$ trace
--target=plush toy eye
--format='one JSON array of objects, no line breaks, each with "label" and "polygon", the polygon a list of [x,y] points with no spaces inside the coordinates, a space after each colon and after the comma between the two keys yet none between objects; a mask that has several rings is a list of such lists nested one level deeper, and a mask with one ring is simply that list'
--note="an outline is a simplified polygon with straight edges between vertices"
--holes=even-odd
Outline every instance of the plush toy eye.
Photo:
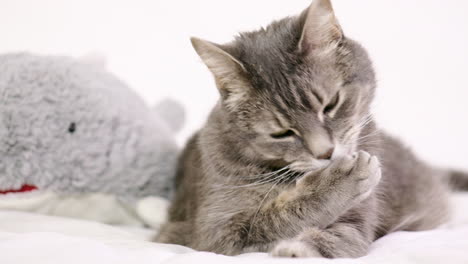
[{"label": "plush toy eye", "polygon": [[284,131],[283,131],[276,133],[271,134],[270,136],[275,139],[282,139],[290,137],[295,135],[295,132],[291,130],[286,130]]},{"label": "plush toy eye", "polygon": [[69,126],[68,128],[68,132],[72,134],[73,133],[76,131],[76,126],[75,122],[72,122]]}]

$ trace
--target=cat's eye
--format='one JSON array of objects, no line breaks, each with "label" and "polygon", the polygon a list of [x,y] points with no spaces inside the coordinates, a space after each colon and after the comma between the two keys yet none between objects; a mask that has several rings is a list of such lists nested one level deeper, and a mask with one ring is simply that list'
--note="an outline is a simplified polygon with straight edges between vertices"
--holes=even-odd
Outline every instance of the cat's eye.
[{"label": "cat's eye", "polygon": [[339,102],[339,93],[337,93],[334,97],[324,109],[323,111],[325,115],[326,114],[327,114],[334,110],[337,106]]},{"label": "cat's eye", "polygon": [[290,130],[286,130],[276,133],[270,134],[271,137],[275,139],[283,139],[294,136],[295,135],[296,135],[294,131]]}]

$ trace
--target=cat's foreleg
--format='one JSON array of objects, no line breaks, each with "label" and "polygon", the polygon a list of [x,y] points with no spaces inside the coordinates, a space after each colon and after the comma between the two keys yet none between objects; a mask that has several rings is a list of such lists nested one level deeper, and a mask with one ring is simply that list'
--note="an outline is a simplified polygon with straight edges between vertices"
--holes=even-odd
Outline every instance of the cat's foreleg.
[{"label": "cat's foreleg", "polygon": [[271,240],[283,239],[291,234],[299,234],[304,227],[311,226],[324,229],[336,222],[340,217],[344,215],[351,209],[359,205],[370,196],[380,180],[381,176],[380,164],[377,158],[361,151],[353,157],[346,157],[335,161],[328,167],[322,171],[306,175],[298,181],[295,188],[283,192],[261,209],[250,227],[248,239],[255,243],[259,243],[261,239],[269,238]]},{"label": "cat's foreleg", "polygon": [[181,221],[177,222],[168,222],[164,224],[161,228],[159,233],[154,240],[154,242],[163,243],[177,244],[187,246],[190,241],[190,237],[193,226],[189,221]]},{"label": "cat's foreleg", "polygon": [[364,256],[367,252],[370,245],[373,240],[373,232],[368,226],[362,225],[359,226],[351,223],[336,223],[324,230],[314,227],[306,229],[299,235],[293,239],[280,241],[271,252],[272,256],[283,257],[314,257],[337,258],[354,258]]},{"label": "cat's foreleg", "polygon": [[333,224],[350,209],[355,207],[369,197],[380,180],[381,171],[378,159],[365,152],[360,152],[353,157],[345,157],[335,161],[326,169],[305,175],[297,182],[295,187],[284,191],[263,206],[258,210],[253,211],[247,210],[233,215],[221,221],[217,218],[203,220],[218,224],[217,231],[213,232],[213,224],[209,228],[198,231],[191,245],[197,249],[232,255],[253,251],[270,251],[278,240],[295,238],[306,227],[316,227],[320,229],[324,229]]}]

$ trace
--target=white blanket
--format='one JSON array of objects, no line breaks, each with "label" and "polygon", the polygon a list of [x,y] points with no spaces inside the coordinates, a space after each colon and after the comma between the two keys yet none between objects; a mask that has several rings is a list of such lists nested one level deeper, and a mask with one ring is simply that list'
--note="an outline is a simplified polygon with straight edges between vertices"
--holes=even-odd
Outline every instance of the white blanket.
[{"label": "white blanket", "polygon": [[456,264],[468,264],[468,194],[459,194],[453,196],[454,206],[454,216],[451,222],[436,230],[421,232],[397,232],[380,239],[373,244],[368,255],[358,259],[273,259],[265,253],[256,253],[246,254],[235,257],[230,257],[204,252],[197,252],[185,247],[152,243],[147,241],[155,232],[151,230],[139,229],[125,229],[87,221],[54,217],[10,211],[0,211],[0,264],[61,263],[111,264],[128,263],[136,264],[155,263],[177,264],[182,263],[202,263],[206,264],[231,263],[255,264],[268,263],[363,263],[414,263],[429,264],[433,263]]}]

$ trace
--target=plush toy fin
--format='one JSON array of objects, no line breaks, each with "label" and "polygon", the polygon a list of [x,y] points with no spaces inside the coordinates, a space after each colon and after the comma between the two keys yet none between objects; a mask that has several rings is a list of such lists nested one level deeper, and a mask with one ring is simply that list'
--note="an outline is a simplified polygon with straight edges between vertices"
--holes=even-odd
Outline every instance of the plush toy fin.
[{"label": "plush toy fin", "polygon": [[81,62],[91,66],[105,70],[107,67],[107,61],[106,56],[101,53],[97,52],[90,52],[80,57],[79,59]]},{"label": "plush toy fin", "polygon": [[185,121],[185,113],[184,109],[182,105],[176,101],[172,99],[165,99],[157,104],[154,109],[168,125],[173,132],[178,132],[182,128]]},{"label": "plush toy fin", "polygon": [[165,199],[158,197],[153,196],[149,196],[142,199],[137,202],[136,207],[136,213],[140,218],[147,226],[151,227],[156,230],[159,230],[162,225],[167,219],[167,212],[169,208],[169,201]]}]

